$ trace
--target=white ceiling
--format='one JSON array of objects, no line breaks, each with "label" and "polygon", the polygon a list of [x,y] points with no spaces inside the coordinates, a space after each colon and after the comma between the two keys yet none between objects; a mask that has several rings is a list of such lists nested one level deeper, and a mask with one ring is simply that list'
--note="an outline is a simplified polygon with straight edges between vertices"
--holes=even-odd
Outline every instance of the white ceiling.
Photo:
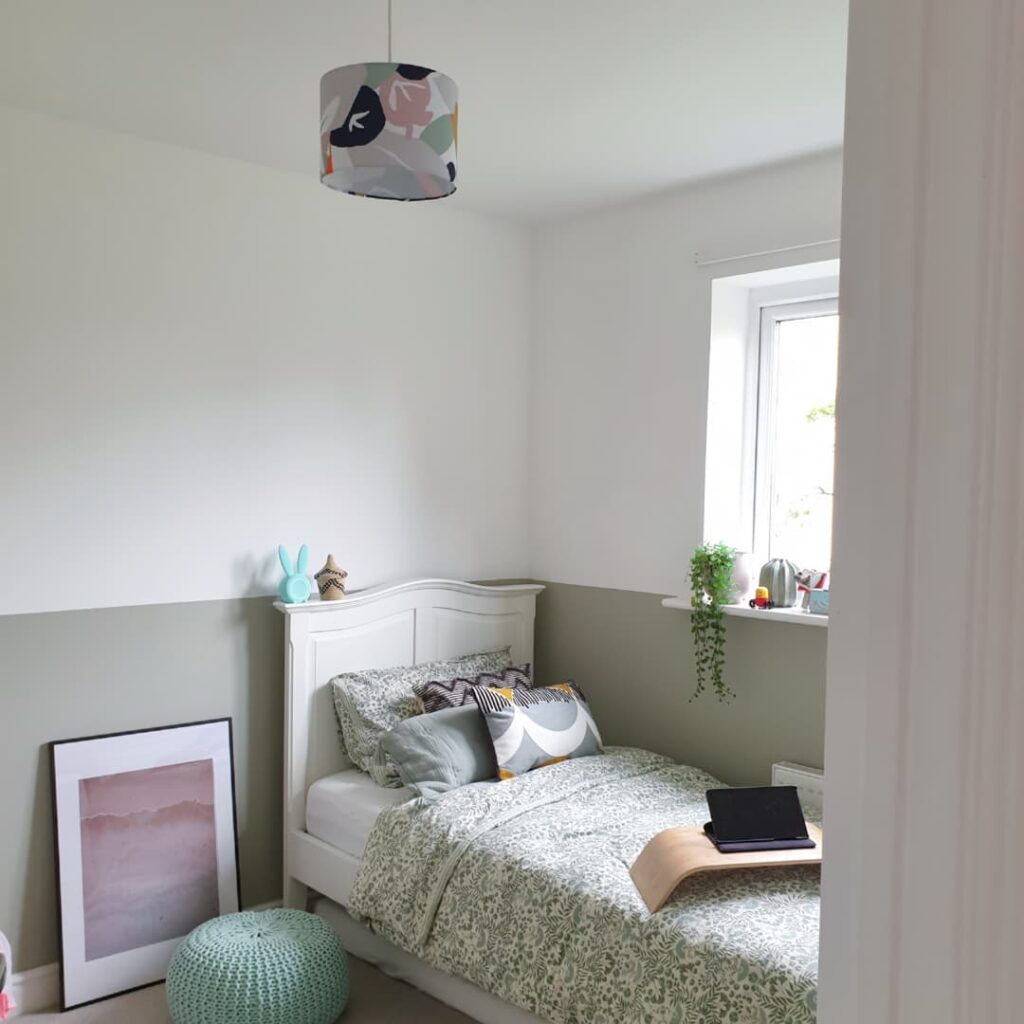
[{"label": "white ceiling", "polygon": [[[394,58],[443,70],[460,84],[460,189],[450,202],[531,222],[556,217],[689,181],[839,146],[842,140],[847,0],[395,0]],[[317,174],[319,76],[334,65],[386,57],[385,0],[4,0],[0,8],[0,102],[310,175]]]}]

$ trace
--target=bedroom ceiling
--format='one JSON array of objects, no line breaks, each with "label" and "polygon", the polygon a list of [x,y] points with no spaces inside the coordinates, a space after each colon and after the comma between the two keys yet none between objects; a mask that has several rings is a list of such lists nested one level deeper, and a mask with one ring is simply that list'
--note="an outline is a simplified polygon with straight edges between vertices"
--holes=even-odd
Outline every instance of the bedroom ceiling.
[{"label": "bedroom ceiling", "polygon": [[[534,223],[685,182],[836,147],[842,140],[847,0],[406,0],[395,0],[395,58],[443,69],[460,84],[460,189],[448,202]],[[385,0],[5,0],[0,9],[0,102],[123,132],[317,176],[318,77],[334,65],[385,57]]]}]

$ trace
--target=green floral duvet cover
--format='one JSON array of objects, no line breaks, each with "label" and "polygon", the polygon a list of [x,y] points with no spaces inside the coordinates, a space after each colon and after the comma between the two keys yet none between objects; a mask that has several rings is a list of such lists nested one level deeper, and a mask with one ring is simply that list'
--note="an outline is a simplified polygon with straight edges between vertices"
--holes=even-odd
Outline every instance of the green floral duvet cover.
[{"label": "green floral duvet cover", "polygon": [[804,1024],[815,1020],[820,871],[817,867],[724,872],[689,878],[661,911],[651,916],[630,879],[628,868],[651,836],[674,825],[702,825],[707,816],[705,790],[718,784],[712,776],[646,751],[612,747],[605,755],[569,760],[499,783],[477,783],[450,792],[431,804],[417,799],[383,811],[372,832],[349,905],[350,912],[387,939],[438,967],[556,1024]]}]

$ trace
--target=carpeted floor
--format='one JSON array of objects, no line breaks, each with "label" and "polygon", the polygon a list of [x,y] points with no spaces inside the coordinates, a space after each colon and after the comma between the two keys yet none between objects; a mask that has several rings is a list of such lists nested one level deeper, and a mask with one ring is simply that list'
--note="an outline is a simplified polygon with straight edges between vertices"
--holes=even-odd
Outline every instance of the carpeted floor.
[{"label": "carpeted floor", "polygon": [[[349,961],[352,997],[338,1024],[471,1024],[470,1018],[437,1002],[428,996],[399,981],[387,977],[369,965],[350,956]],[[164,987],[160,985],[62,1014],[57,1013],[25,1016],[16,1019],[36,1024],[162,1024],[170,1024],[164,996]]]}]

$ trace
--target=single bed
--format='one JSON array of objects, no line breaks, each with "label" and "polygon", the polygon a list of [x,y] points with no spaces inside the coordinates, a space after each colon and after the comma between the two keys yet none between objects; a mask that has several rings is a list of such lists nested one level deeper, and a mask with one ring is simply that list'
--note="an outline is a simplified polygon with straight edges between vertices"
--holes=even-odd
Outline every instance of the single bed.
[{"label": "single bed", "polygon": [[649,836],[669,825],[702,823],[710,776],[645,751],[612,749],[602,757],[578,758],[504,782],[466,785],[431,803],[411,800],[407,791],[377,787],[368,776],[346,764],[335,735],[328,683],[339,672],[422,662],[511,645],[514,662],[531,661],[536,586],[489,588],[447,581],[422,581],[350,596],[340,603],[281,606],[287,617],[286,831],[284,860],[288,904],[312,907],[336,928],[349,950],[487,1024],[677,1022],[685,1024],[812,1022],[815,1012],[818,882],[816,869],[787,869],[756,875],[730,871],[680,892],[659,915],[649,915],[628,877],[628,867]]},{"label": "single bed", "polygon": [[532,662],[536,595],[544,588],[535,584],[489,587],[448,580],[424,579],[348,594],[342,601],[311,601],[302,605],[274,604],[285,617],[285,673],[284,884],[286,905],[313,909],[333,926],[350,952],[486,1024],[546,1024],[542,1019],[508,1004],[467,981],[432,967],[354,921],[346,909],[362,859],[356,852],[366,844],[375,800],[378,813],[394,803],[401,791],[381,788],[352,766],[339,747],[329,683],[339,673],[362,669],[409,665],[509,646],[515,663]]}]

